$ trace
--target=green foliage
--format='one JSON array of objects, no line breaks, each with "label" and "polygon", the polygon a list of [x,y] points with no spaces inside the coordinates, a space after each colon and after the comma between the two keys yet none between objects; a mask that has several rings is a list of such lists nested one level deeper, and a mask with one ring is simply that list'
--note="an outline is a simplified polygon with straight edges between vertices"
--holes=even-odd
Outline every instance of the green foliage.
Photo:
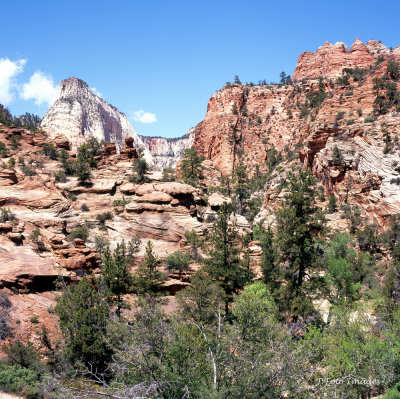
[{"label": "green foliage", "polygon": [[364,121],[366,123],[371,123],[376,121],[377,119],[377,117],[375,116],[369,116],[365,118]]},{"label": "green foliage", "polygon": [[335,119],[336,122],[343,119],[345,115],[345,112],[344,111],[340,111],[336,114]]},{"label": "green foliage", "polygon": [[164,182],[171,182],[176,180],[175,171],[172,167],[168,167],[163,169],[163,175],[161,180]]},{"label": "green foliage", "polygon": [[283,276],[288,284],[281,289],[281,301],[282,310],[290,311],[295,320],[300,315],[306,315],[312,311],[310,293],[314,294],[324,286],[317,273],[320,266],[318,262],[316,241],[323,227],[323,216],[315,205],[316,192],[315,187],[315,179],[310,172],[301,170],[296,174],[289,172],[287,180],[282,186],[288,191],[277,213],[277,235],[276,240],[279,246],[282,259],[286,264],[283,272]]},{"label": "green foliage", "polygon": [[11,303],[9,299],[9,293],[3,290],[0,290],[0,341],[2,341],[6,338],[12,335],[12,329],[10,323],[11,320],[9,310],[11,306]]},{"label": "green foliage", "polygon": [[113,201],[113,206],[116,207],[124,207],[131,202],[130,199],[126,199],[123,195],[122,199],[117,199]]},{"label": "green foliage", "polygon": [[336,196],[332,194],[332,195],[329,196],[328,207],[328,213],[334,213],[338,210],[337,205],[337,200]]},{"label": "green foliage", "polygon": [[184,156],[181,163],[180,170],[183,181],[188,184],[195,186],[199,180],[203,178],[203,175],[201,167],[201,163],[203,162],[204,158],[203,156],[199,156],[196,149],[193,146],[192,148],[186,149],[184,153]]},{"label": "green foliage", "polygon": [[275,291],[279,286],[278,280],[280,276],[279,274],[278,259],[278,252],[274,240],[274,236],[271,229],[269,227],[268,230],[264,232],[262,229],[258,230],[259,236],[260,244],[262,248],[263,252],[261,260],[261,267],[263,274],[265,283],[271,290]]},{"label": "green foliage", "polygon": [[102,301],[100,296],[89,279],[85,277],[80,280],[78,284],[67,287],[60,296],[56,298],[57,302],[55,310],[60,319],[60,325],[65,341],[65,354],[73,364],[81,364],[99,371],[104,371],[110,359],[111,353],[105,341],[108,321],[109,317],[109,309],[105,301]]},{"label": "green foliage", "polygon": [[165,274],[161,272],[157,269],[160,264],[160,260],[154,255],[153,251],[153,247],[150,241],[148,241],[145,250],[145,254],[142,261],[139,266],[134,275],[134,280],[133,280],[135,291],[141,294],[152,294],[152,295],[160,293],[160,285],[166,278]]},{"label": "green foliage", "polygon": [[67,177],[64,171],[60,170],[59,170],[54,173],[54,177],[56,182],[60,182],[62,183],[67,182]]},{"label": "green foliage", "polygon": [[78,180],[81,185],[85,185],[92,178],[92,174],[91,167],[90,168],[89,163],[85,162],[82,158],[77,158],[79,159],[75,162],[73,167],[74,175],[78,177]]},{"label": "green foliage", "polygon": [[175,251],[167,257],[165,261],[167,269],[170,270],[176,270],[178,271],[180,275],[185,271],[189,270],[190,257],[189,255],[180,251]]},{"label": "green foliage", "polygon": [[336,144],[333,149],[333,158],[334,162],[341,163],[343,162],[343,157],[342,153],[340,149]]},{"label": "green foliage", "polygon": [[390,61],[389,62],[387,68],[387,73],[390,78],[390,79],[397,80],[399,79],[400,74],[399,69],[399,65],[396,61],[392,60]]},{"label": "green foliage", "polygon": [[96,168],[97,164],[96,156],[100,155],[104,143],[98,141],[95,137],[90,137],[85,143],[78,147],[77,154],[77,162],[83,164],[87,164],[91,168]]},{"label": "green foliage", "polygon": [[0,141],[0,158],[4,158],[8,157],[9,153],[8,154],[8,150],[6,146],[3,142]]},{"label": "green foliage", "polygon": [[105,212],[101,213],[100,213],[96,215],[96,219],[98,222],[101,229],[105,230],[106,228],[105,222],[108,221],[112,220],[114,216],[113,216],[112,212],[108,211]]},{"label": "green foliage", "polygon": [[21,367],[16,365],[8,364],[0,360],[0,390],[6,392],[14,393],[25,397],[29,399],[35,399],[40,397],[40,382],[38,374],[34,371],[27,368]]},{"label": "green foliage", "polygon": [[146,160],[144,159],[143,154],[140,150],[139,155],[139,157],[134,160],[132,164],[133,171],[133,175],[130,176],[130,181],[136,183],[142,183],[147,181],[147,174],[149,170],[149,167]]},{"label": "green foliage", "polygon": [[9,221],[15,221],[16,219],[16,217],[14,213],[8,208],[0,208],[0,223],[3,223]]},{"label": "green foliage", "polygon": [[240,251],[239,244],[240,242],[238,234],[234,227],[229,222],[229,218],[232,211],[232,206],[224,203],[220,208],[217,214],[218,218],[214,224],[209,239],[208,258],[205,259],[203,269],[222,286],[227,298],[226,305],[226,312],[228,315],[228,300],[251,279],[251,271],[244,266],[239,257]]},{"label": "green foliage", "polygon": [[191,255],[192,259],[196,261],[200,261],[201,257],[199,253],[199,249],[203,244],[203,239],[197,234],[195,230],[191,229],[193,230],[188,231],[190,230],[185,231],[184,235],[189,244],[191,248]]},{"label": "green foliage", "polygon": [[33,167],[25,165],[21,165],[21,170],[24,175],[29,176],[33,176],[37,174],[35,169]]},{"label": "green foliage", "polygon": [[17,150],[19,146],[20,138],[20,136],[14,135],[12,135],[9,139],[11,146],[12,149]]},{"label": "green foliage", "polygon": [[342,233],[337,233],[330,242],[328,247],[325,252],[327,267],[327,281],[333,286],[334,290],[331,296],[331,301],[334,302],[352,300],[356,299],[356,295],[360,288],[360,283],[355,283],[353,276],[353,264],[357,253],[351,248],[348,247],[351,240],[349,235]]},{"label": "green foliage", "polygon": [[121,295],[129,291],[133,282],[133,277],[129,270],[129,259],[124,241],[122,243],[117,245],[113,253],[107,248],[105,249],[102,257],[103,261],[102,270],[102,280],[107,290],[112,296],[116,296],[117,309],[116,314],[120,317],[120,310],[123,304],[121,297]]},{"label": "green foliage", "polygon": [[72,241],[73,240],[76,238],[82,239],[82,240],[86,241],[89,235],[89,231],[86,225],[80,225],[73,229],[69,235],[69,237]]},{"label": "green foliage", "polygon": [[42,153],[45,155],[50,157],[50,159],[54,160],[58,159],[59,154],[58,153],[56,149],[54,148],[53,144],[45,143],[42,148]]},{"label": "green foliage", "polygon": [[306,98],[307,100],[305,106],[312,109],[320,107],[324,101],[326,97],[326,94],[323,89],[321,89],[317,91],[311,91],[306,94]]}]

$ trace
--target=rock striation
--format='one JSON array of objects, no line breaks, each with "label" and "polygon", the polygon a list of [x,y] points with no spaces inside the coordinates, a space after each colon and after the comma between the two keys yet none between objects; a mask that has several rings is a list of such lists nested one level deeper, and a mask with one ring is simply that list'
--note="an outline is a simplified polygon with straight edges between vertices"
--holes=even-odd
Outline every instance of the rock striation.
[{"label": "rock striation", "polygon": [[184,136],[177,138],[152,137],[140,136],[146,147],[152,155],[155,169],[158,170],[162,170],[168,167],[175,168],[179,160],[183,157],[185,149],[192,147],[194,140],[194,130],[192,127]]},{"label": "rock striation", "polygon": [[60,95],[46,114],[41,123],[41,128],[47,132],[51,137],[62,136],[66,137],[71,143],[74,149],[92,136],[98,139],[116,143],[118,148],[122,148],[126,138],[131,137],[136,148],[144,149],[147,160],[151,163],[151,155],[146,149],[142,140],[130,124],[125,114],[121,113],[118,109],[105,101],[93,93],[84,81],[76,78],[69,78],[61,82],[60,87]]},{"label": "rock striation", "polygon": [[400,58],[400,46],[393,49],[388,49],[380,42],[372,40],[364,44],[357,38],[349,49],[344,43],[340,42],[333,44],[325,42],[323,46],[319,47],[315,53],[307,51],[301,54],[294,72],[292,78],[298,80],[302,79],[317,78],[321,76],[327,78],[331,78],[340,76],[341,72],[344,68],[368,68],[374,64],[380,55],[391,56],[395,58]]}]

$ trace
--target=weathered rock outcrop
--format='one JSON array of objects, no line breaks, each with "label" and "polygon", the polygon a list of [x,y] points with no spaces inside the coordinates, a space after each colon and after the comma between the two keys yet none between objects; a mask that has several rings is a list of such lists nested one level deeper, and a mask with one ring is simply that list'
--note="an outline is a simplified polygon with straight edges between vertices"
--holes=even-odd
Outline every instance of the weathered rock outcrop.
[{"label": "weathered rock outcrop", "polygon": [[293,79],[316,78],[321,76],[325,78],[334,78],[340,76],[341,72],[344,68],[368,68],[374,64],[380,55],[393,56],[391,57],[400,58],[400,47],[390,50],[385,47],[382,43],[374,40],[368,42],[364,44],[357,38],[349,50],[343,42],[338,42],[334,44],[327,42],[314,53],[307,51],[300,55],[297,65],[292,77]]},{"label": "weathered rock outcrop", "polygon": [[150,137],[142,136],[141,137],[146,147],[152,155],[155,169],[162,170],[168,167],[175,168],[177,163],[183,156],[185,149],[192,147],[194,139],[194,129],[190,129],[184,136],[177,138]]},{"label": "weathered rock outcrop", "polygon": [[[88,137],[93,136],[100,140],[105,140],[109,142],[115,142],[119,148],[123,147],[125,139],[129,137],[133,139],[136,148],[140,148],[145,149],[144,143],[135,131],[124,114],[120,112],[117,108],[111,105],[93,93],[85,82],[76,78],[69,78],[61,82],[60,87],[60,96],[48,111],[42,121],[40,126],[52,137],[62,135],[68,138],[74,148],[83,143]],[[146,158],[151,162],[151,155],[146,150]]]}]

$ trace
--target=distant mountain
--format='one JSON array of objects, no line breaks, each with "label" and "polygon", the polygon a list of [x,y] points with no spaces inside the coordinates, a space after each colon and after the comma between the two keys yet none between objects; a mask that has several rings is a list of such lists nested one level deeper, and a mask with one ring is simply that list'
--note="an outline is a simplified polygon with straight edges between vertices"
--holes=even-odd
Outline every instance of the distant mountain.
[{"label": "distant mountain", "polygon": [[142,139],[147,149],[149,150],[153,157],[155,168],[161,170],[167,167],[175,168],[178,161],[183,157],[185,149],[189,148],[193,145],[194,139],[194,128],[192,128],[184,135],[182,137],[176,138],[152,137],[140,136]]},{"label": "distant mountain", "polygon": [[118,148],[122,147],[126,138],[133,137],[135,147],[143,149],[147,160],[152,164],[152,157],[139,136],[135,131],[124,114],[120,112],[117,108],[111,105],[93,93],[84,81],[76,78],[69,78],[61,82],[60,87],[60,95],[46,114],[42,121],[41,126],[50,136],[65,135],[70,141],[74,149],[84,142],[87,138],[92,136],[100,140],[104,140],[108,142],[115,142]]}]

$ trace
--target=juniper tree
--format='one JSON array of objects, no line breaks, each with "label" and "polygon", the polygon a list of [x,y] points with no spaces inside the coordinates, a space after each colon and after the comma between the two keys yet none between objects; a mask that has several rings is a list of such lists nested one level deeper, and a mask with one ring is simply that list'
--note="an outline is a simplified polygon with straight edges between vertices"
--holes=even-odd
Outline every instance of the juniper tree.
[{"label": "juniper tree", "polygon": [[281,304],[285,307],[284,311],[289,311],[295,320],[300,315],[304,315],[312,309],[311,301],[309,297],[314,282],[317,278],[314,273],[318,267],[316,240],[322,229],[323,216],[315,204],[316,191],[315,186],[316,181],[310,172],[301,170],[297,175],[290,171],[283,186],[288,190],[277,213],[277,240],[283,263],[282,272],[287,284],[282,287],[282,300]]},{"label": "juniper tree", "polygon": [[199,155],[196,149],[193,147],[185,150],[183,159],[181,163],[180,170],[183,181],[188,184],[196,185],[199,180],[203,178],[203,172],[202,174],[201,164],[205,157]]},{"label": "juniper tree", "polygon": [[229,301],[233,298],[233,294],[243,287],[251,279],[251,273],[240,260],[240,250],[239,248],[240,238],[236,230],[229,220],[233,207],[225,202],[220,208],[217,215],[217,219],[213,226],[209,241],[210,247],[208,253],[209,257],[204,260],[204,271],[206,272],[220,284],[226,295],[226,301],[225,306],[227,315],[229,312]]},{"label": "juniper tree", "polygon": [[120,316],[120,311],[123,304],[121,296],[129,290],[133,281],[133,277],[129,270],[129,259],[124,241],[120,245],[119,243],[112,254],[108,247],[103,254],[102,279],[109,293],[116,296],[117,311],[116,312],[117,316]]}]

